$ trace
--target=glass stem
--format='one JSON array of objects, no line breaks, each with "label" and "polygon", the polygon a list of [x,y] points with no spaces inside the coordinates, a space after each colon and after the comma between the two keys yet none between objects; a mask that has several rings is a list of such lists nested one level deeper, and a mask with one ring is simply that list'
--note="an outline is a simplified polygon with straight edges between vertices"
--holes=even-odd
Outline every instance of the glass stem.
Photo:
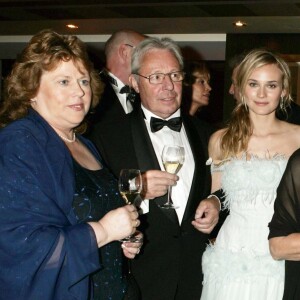
[{"label": "glass stem", "polygon": [[171,184],[168,188],[167,205],[168,204],[169,206],[172,202],[171,201],[171,191],[172,187]]}]

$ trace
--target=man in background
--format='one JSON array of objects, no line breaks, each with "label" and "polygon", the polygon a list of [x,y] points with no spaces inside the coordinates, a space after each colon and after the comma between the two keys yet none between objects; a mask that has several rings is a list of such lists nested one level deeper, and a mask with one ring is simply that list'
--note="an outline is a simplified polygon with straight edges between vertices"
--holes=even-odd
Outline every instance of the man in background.
[{"label": "man in background", "polygon": [[112,34],[112,35],[107,41],[105,45],[105,67],[100,74],[102,80],[105,84],[104,90],[98,105],[91,113],[89,117],[90,129],[89,131],[92,131],[96,123],[100,123],[104,124],[108,122],[114,122],[115,119],[121,118],[132,111],[135,104],[132,102],[137,100],[129,86],[129,76],[131,73],[131,59],[132,51],[139,42],[146,38],[146,36],[132,30],[121,30]]}]

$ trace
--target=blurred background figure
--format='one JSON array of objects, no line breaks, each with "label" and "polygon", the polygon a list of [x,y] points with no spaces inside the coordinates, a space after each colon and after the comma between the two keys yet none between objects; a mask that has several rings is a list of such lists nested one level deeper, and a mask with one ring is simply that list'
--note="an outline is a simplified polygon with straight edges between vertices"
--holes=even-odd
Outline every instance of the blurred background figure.
[{"label": "blurred background figure", "polygon": [[210,72],[204,61],[191,61],[185,63],[184,72],[185,72],[185,76],[183,84],[182,104],[182,108],[184,112],[189,114],[193,116],[198,114],[203,108],[209,105],[210,92],[212,89],[210,85]]},{"label": "blurred background figure", "polygon": [[133,110],[134,102],[136,100],[134,91],[129,86],[129,76],[131,73],[131,56],[133,50],[139,42],[143,40],[146,36],[132,30],[124,30],[126,29],[115,32],[108,40],[105,45],[105,68],[100,73],[101,80],[105,83],[104,91],[97,106],[89,116],[90,130],[91,131],[96,123],[100,123],[104,125],[107,123],[113,122],[119,118],[122,118]]},{"label": "blurred background figure", "polygon": [[229,94],[233,96],[233,97],[236,102],[236,104],[240,101],[240,97],[239,92],[237,85],[237,77],[236,79],[239,64],[241,63],[245,56],[246,55],[242,53],[235,56],[230,60],[229,64],[231,71],[232,69],[231,79],[231,83],[228,93],[229,91]]}]

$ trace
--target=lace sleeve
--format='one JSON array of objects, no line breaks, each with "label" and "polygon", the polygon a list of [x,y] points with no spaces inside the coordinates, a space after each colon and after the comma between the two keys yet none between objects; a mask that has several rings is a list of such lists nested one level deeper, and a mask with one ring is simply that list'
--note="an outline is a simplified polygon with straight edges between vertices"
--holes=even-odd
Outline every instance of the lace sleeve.
[{"label": "lace sleeve", "polygon": [[292,233],[300,232],[300,164],[300,149],[298,149],[290,158],[286,169],[277,190],[277,195],[274,206],[274,214],[269,226],[270,231],[269,238],[281,236],[286,236]]}]

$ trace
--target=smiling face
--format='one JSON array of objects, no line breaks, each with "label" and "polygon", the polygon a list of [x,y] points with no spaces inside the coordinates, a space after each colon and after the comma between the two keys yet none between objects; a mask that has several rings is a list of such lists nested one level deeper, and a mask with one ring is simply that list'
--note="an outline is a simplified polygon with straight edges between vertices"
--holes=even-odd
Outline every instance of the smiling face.
[{"label": "smiling face", "polygon": [[61,61],[55,69],[48,71],[44,71],[40,80],[40,85],[37,94],[32,100],[32,107],[54,128],[63,131],[73,129],[81,123],[88,111],[90,106],[92,93],[91,91],[89,74],[85,68],[80,63],[76,64],[71,60],[69,61]]},{"label": "smiling face", "polygon": [[208,75],[209,74],[201,74],[197,72],[192,75],[195,77],[195,81],[193,85],[192,100],[198,107],[199,108],[203,106],[207,106],[209,103],[209,99],[211,88],[212,87],[208,84],[210,79]]},{"label": "smiling face", "polygon": [[263,66],[256,69],[251,73],[247,81],[244,91],[245,101],[249,109],[250,113],[261,115],[265,115],[269,114],[274,113],[276,109],[279,104],[280,98],[285,95],[285,91],[283,89],[282,75],[282,71],[274,64],[269,64]]},{"label": "smiling face", "polygon": [[[179,109],[181,102],[182,86],[182,82],[172,82],[169,76],[165,76],[162,84],[151,84],[148,79],[141,77],[135,78],[136,75],[131,75],[130,80],[133,87],[140,95],[141,101],[145,108],[161,118],[166,119]],[[141,67],[139,71],[139,74],[146,76],[157,73],[168,73],[177,71],[181,71],[180,66],[176,58],[169,50],[161,49],[153,49],[145,54],[141,62]]]}]

